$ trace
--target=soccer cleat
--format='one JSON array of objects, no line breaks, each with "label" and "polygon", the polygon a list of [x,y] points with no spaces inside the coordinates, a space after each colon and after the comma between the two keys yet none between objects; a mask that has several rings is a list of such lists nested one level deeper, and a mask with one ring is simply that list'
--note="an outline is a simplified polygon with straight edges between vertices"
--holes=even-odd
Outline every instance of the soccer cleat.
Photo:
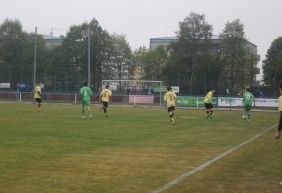
[{"label": "soccer cleat", "polygon": [[206,119],[210,118],[210,115],[208,114],[206,114]]},{"label": "soccer cleat", "polygon": [[93,119],[92,118],[92,115],[89,115],[89,120]]},{"label": "soccer cleat", "polygon": [[85,119],[87,117],[83,116],[82,115],[82,119]]}]

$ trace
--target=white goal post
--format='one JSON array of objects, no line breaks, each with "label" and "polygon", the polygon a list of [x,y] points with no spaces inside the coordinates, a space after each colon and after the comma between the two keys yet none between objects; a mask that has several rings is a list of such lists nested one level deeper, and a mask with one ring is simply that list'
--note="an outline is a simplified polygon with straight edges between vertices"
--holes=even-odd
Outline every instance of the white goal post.
[{"label": "white goal post", "polygon": [[104,89],[106,85],[109,85],[109,87],[112,91],[113,95],[112,100],[114,103],[118,103],[132,105],[139,105],[158,106],[156,105],[162,106],[162,94],[164,89],[162,83],[162,81],[142,80],[102,80],[102,89]]}]

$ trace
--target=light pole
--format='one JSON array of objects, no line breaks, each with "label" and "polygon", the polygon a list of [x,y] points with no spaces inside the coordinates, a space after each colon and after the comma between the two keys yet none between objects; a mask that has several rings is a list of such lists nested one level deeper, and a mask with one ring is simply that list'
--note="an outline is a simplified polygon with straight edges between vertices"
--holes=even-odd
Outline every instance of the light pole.
[{"label": "light pole", "polygon": [[91,86],[91,82],[89,81],[91,81],[90,68],[90,42],[91,44],[90,39],[90,34],[91,36],[90,31],[90,26],[89,24],[87,32],[88,40],[88,82],[89,86]]},{"label": "light pole", "polygon": [[77,57],[73,57],[73,65],[75,69],[75,70],[77,73],[77,91],[79,92],[80,91],[80,87],[78,86],[80,85],[79,81],[80,83],[79,79],[79,75],[81,68],[77,62]]},{"label": "light pole", "polygon": [[89,25],[87,30],[82,30],[81,33],[83,37],[82,39],[86,39],[87,38],[87,62],[88,60],[87,65],[87,81],[90,87],[91,84],[91,80],[90,67],[90,52],[91,48],[90,46],[91,40],[90,38],[91,34],[90,29],[90,25]]},{"label": "light pole", "polygon": [[34,43],[34,63],[33,78],[33,89],[35,89],[36,79],[36,69],[37,55],[37,27],[35,27]]}]

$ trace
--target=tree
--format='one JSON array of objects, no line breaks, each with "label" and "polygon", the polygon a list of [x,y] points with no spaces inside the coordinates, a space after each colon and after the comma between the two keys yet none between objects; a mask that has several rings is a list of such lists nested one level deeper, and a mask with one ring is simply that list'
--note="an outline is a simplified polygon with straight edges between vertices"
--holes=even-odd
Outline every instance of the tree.
[{"label": "tree", "polygon": [[168,60],[168,53],[166,48],[162,46],[161,46],[153,50],[148,50],[144,48],[139,48],[139,50],[135,51],[134,55],[135,71],[137,68],[137,72],[139,72],[139,79],[154,80],[163,80],[165,77],[164,71],[166,67]]},{"label": "tree", "polygon": [[[66,72],[70,75],[69,81],[71,85],[75,85],[77,91],[81,85],[82,81],[86,81],[88,78],[88,37],[90,34],[90,62],[91,86],[96,90],[100,90],[102,79],[128,79],[129,69],[132,63],[132,56],[130,47],[124,35],[115,34],[111,35],[101,27],[96,19],[92,19],[89,23],[83,23],[80,25],[71,26],[61,46],[55,48],[52,52],[52,60],[50,70],[57,73],[61,71]],[[68,76],[65,72],[61,77]],[[88,35],[88,29],[90,29],[90,33]]]},{"label": "tree", "polygon": [[269,86],[275,91],[277,90],[279,83],[282,79],[282,37],[278,37],[272,42],[270,47],[267,52],[266,57],[266,58],[263,62],[263,67],[262,65],[263,71],[263,80],[266,85]]},{"label": "tree", "polygon": [[254,53],[246,49],[247,41],[245,35],[244,29],[244,25],[240,23],[239,18],[231,22],[227,22],[223,31],[220,35],[221,43],[220,53],[221,65],[221,84],[226,88],[230,89],[230,93],[234,95],[239,92],[242,92],[244,87],[252,84],[251,80],[253,76],[252,72],[253,72],[254,65],[256,62],[255,58]]},{"label": "tree", "polygon": [[196,40],[209,39],[212,35],[212,26],[205,21],[205,14],[199,14],[192,12],[191,13],[183,21],[179,23],[179,27],[178,36],[180,40],[190,40],[195,42],[193,43],[197,43]]},{"label": "tree", "polygon": [[[37,80],[45,84],[44,90],[67,91],[76,91],[80,88],[82,81],[88,80],[88,36],[91,39],[90,44],[91,49],[90,56],[90,66],[91,82],[94,89],[97,90],[101,87],[101,82],[106,76],[111,77],[115,76],[119,78],[126,79],[128,74],[131,63],[131,50],[124,36],[116,34],[112,36],[99,25],[98,21],[94,18],[89,23],[85,22],[79,25],[75,25],[71,26],[61,45],[48,49],[42,36],[37,34]],[[0,27],[0,80],[4,82],[10,82],[14,83],[21,82],[28,82],[32,83],[33,66],[34,56],[34,40],[35,34],[23,32],[21,24],[19,20],[12,20],[6,19]],[[90,28],[90,33],[87,32]]]},{"label": "tree", "polygon": [[[29,34],[23,31],[22,26],[19,20],[14,20],[6,19],[0,26],[0,65],[1,73],[5,76],[2,76],[5,80],[12,83],[12,87],[15,89],[16,83],[32,83],[33,69],[34,47],[34,34]],[[46,50],[45,43],[42,36],[38,36],[37,47],[38,55],[37,60],[40,65],[38,69],[39,71],[44,68],[45,60],[45,56]],[[9,75],[9,78],[6,76]]]},{"label": "tree", "polygon": [[145,60],[145,56],[149,50],[147,49],[143,46],[135,50],[133,54],[133,63],[131,67],[129,69],[129,75],[130,79],[137,80],[143,79],[144,76],[145,78],[145,74],[144,70],[146,61]]},{"label": "tree", "polygon": [[110,62],[106,65],[103,66],[103,74],[104,78],[106,76],[121,80],[124,79],[128,79],[129,73],[129,68],[131,67],[132,63],[132,55],[131,50],[129,44],[126,40],[125,36],[123,35],[113,34],[112,36],[111,34],[112,45],[110,51],[111,55],[110,56]]},{"label": "tree", "polygon": [[[64,70],[65,72],[69,72],[72,76],[71,81],[75,84],[77,89],[79,88],[82,81],[86,81],[88,78],[88,35],[90,35],[90,45],[91,49],[90,58],[91,63],[90,66],[91,82],[94,89],[97,90],[101,87],[101,82],[103,74],[103,65],[109,63],[110,57],[111,38],[107,31],[103,30],[96,19],[92,19],[90,23],[85,23],[78,25],[71,26],[61,46],[58,47],[53,50],[53,59],[52,70],[57,72],[60,70]],[[90,34],[88,34],[88,29],[90,29]]]},{"label": "tree", "polygon": [[[212,26],[205,21],[205,15],[191,12],[183,21],[179,23],[179,30],[177,34],[179,41],[171,45],[171,55],[172,67],[175,63],[174,69],[179,69],[174,76],[178,76],[179,83],[183,88],[187,88],[186,84],[191,88],[189,89],[191,94],[193,93],[193,80],[198,78],[194,76],[197,69],[200,65],[201,60],[199,58],[209,53],[209,40],[212,35]],[[188,80],[187,77],[191,77]],[[189,80],[189,82],[186,81]]]}]

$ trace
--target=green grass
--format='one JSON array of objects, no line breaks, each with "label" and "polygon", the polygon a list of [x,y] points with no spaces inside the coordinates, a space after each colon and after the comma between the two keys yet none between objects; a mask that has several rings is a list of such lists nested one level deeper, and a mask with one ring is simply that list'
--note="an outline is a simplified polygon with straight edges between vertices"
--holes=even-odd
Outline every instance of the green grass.
[{"label": "green grass", "polygon": [[[0,103],[0,192],[7,193],[124,193],[150,193],[168,182],[263,131],[276,123],[278,119],[279,113],[253,112],[251,122],[242,121],[242,111],[215,111],[214,119],[208,121],[204,117],[204,110],[176,110],[176,125],[170,125],[166,109],[152,108],[124,108],[110,107],[110,119],[105,119],[102,113],[95,107],[93,120],[84,120],[80,118],[81,107],[77,105],[56,105],[50,104],[44,105],[42,111],[38,113],[31,104],[10,104]],[[278,185],[282,178],[282,148],[281,141],[272,139],[275,128],[255,140],[251,143],[225,157],[202,171],[185,179],[178,184],[165,191],[171,193],[253,193],[281,193],[282,187]]]}]

